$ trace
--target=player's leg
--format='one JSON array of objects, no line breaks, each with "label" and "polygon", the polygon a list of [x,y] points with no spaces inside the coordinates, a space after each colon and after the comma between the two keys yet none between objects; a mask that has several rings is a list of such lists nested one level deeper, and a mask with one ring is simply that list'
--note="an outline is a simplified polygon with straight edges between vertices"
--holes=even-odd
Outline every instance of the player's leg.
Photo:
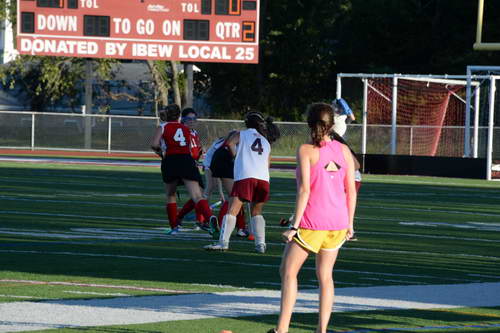
[{"label": "player's leg", "polygon": [[223,218],[219,241],[220,245],[228,246],[232,232],[234,231],[236,224],[237,216],[243,205],[243,202],[237,197],[230,197],[229,204],[229,208],[227,214]]},{"label": "player's leg", "polygon": [[266,249],[265,233],[265,229],[266,223],[262,213],[264,205],[264,202],[260,202],[256,203],[252,203],[251,208],[251,218],[250,222],[252,231],[255,239],[255,248],[257,252],[261,253],[265,253]]},{"label": "player's leg", "polygon": [[293,310],[296,300],[298,288],[298,282],[297,277],[301,267],[307,258],[309,253],[296,243],[293,240],[286,245],[280,268],[281,284],[281,294],[280,313],[278,321],[277,330],[280,333],[288,331]]},{"label": "player's leg", "polygon": [[334,251],[330,250],[321,250],[316,256],[316,274],[319,284],[319,310],[318,325],[315,333],[326,333],[332,310],[334,298],[333,268],[335,264],[338,253],[338,249]]},{"label": "player's leg", "polygon": [[264,205],[269,199],[269,190],[270,192],[269,182],[261,180],[255,180],[254,185],[252,196],[251,215],[251,227],[255,240],[255,250],[259,253],[265,253],[266,249],[265,234],[265,228],[266,224],[262,213]]},{"label": "player's leg", "polygon": [[[221,183],[222,187],[226,193],[230,194],[231,193],[234,182],[235,181],[231,178],[219,178],[219,179]],[[226,200],[221,207],[220,211],[219,212],[219,228],[223,227],[222,226],[222,222],[223,218],[227,213],[229,208],[229,202],[230,201]]]},{"label": "player's leg", "polygon": [[205,168],[204,170],[204,174],[206,185],[206,186],[203,193],[203,197],[209,201],[212,193],[216,187],[217,185],[217,179],[215,179],[212,175],[210,168]]},{"label": "player's leg", "polygon": [[246,227],[245,214],[245,209],[243,206],[240,211],[236,217],[236,225],[237,231],[236,235],[240,237],[247,237],[249,236],[249,232]]},{"label": "player's leg", "polygon": [[177,218],[179,222],[190,212],[195,208],[195,202],[191,199],[189,199],[183,206],[182,208],[177,215]]},{"label": "player's leg", "polygon": [[187,179],[183,179],[185,185],[190,197],[195,203],[195,210],[200,213],[204,216],[206,220],[209,220],[212,215],[213,215],[211,210],[206,199],[202,195],[202,191],[199,182]]},{"label": "player's leg", "polygon": [[169,220],[170,228],[169,234],[174,234],[178,232],[177,223],[177,213],[176,194],[176,190],[178,181],[175,180],[165,184],[166,204],[165,208],[168,219]]}]

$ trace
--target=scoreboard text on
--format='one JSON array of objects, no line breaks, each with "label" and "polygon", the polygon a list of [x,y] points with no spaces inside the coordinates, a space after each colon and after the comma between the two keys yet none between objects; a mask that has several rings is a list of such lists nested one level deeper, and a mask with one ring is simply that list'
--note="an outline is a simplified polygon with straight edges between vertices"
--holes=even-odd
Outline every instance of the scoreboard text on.
[{"label": "scoreboard text on", "polygon": [[17,49],[21,54],[38,55],[159,60],[176,60],[188,62],[258,63],[259,5],[259,0],[18,0],[18,20]]}]

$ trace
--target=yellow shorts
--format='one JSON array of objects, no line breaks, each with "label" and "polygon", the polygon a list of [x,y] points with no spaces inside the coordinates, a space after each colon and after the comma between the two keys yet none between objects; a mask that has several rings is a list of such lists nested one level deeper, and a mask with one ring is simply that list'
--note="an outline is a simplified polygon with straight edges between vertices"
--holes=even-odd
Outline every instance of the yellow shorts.
[{"label": "yellow shorts", "polygon": [[338,230],[333,231],[331,230],[314,230],[299,228],[299,229],[293,239],[296,242],[303,248],[312,252],[317,253],[321,250],[331,251],[335,251],[339,249],[343,244],[346,240],[346,237],[348,229]]}]

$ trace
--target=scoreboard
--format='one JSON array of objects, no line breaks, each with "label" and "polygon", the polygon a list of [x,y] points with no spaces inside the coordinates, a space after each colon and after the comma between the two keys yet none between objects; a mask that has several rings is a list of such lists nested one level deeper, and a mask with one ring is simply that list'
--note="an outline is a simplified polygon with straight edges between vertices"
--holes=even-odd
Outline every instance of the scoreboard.
[{"label": "scoreboard", "polygon": [[20,54],[98,58],[111,58],[157,60],[175,60],[189,62],[258,63],[259,9],[259,0],[17,0],[18,15],[17,34],[17,48]]}]

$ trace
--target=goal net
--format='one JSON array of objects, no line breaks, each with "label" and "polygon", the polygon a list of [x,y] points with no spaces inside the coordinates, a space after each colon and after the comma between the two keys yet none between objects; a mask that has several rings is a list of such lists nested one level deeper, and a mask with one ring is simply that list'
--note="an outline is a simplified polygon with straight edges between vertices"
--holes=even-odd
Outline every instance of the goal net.
[{"label": "goal net", "polygon": [[397,136],[397,154],[402,154],[428,156],[454,156],[463,157],[464,135],[466,82],[442,79],[408,78],[399,77],[395,80],[391,78],[383,77],[381,78],[367,78],[367,101],[368,117],[367,121],[370,125],[389,125],[393,123],[393,100],[397,103],[396,114]]}]

